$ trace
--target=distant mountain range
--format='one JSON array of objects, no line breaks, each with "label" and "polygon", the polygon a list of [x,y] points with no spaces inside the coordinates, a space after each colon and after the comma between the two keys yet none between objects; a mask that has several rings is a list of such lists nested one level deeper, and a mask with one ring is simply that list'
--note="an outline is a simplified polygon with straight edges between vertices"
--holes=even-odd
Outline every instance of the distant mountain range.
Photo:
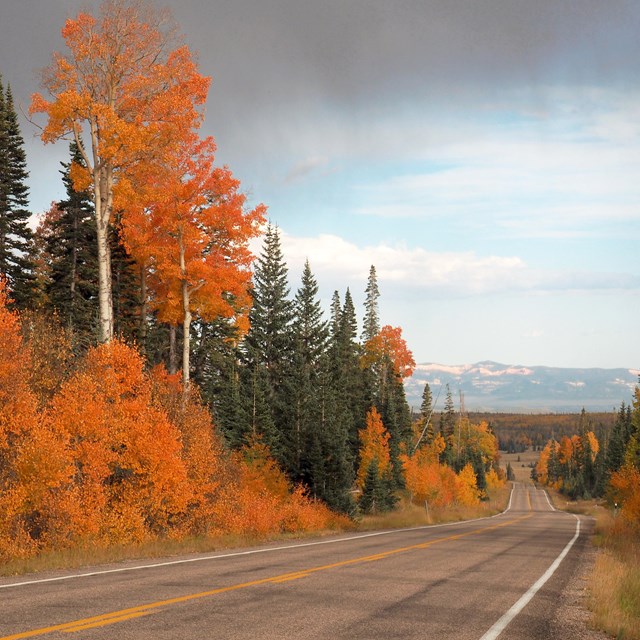
[{"label": "distant mountain range", "polygon": [[529,413],[554,412],[579,412],[583,407],[588,411],[610,411],[618,408],[622,402],[630,403],[640,374],[640,370],[589,368],[584,369],[535,366],[506,365],[490,361],[473,364],[453,366],[431,363],[417,365],[412,377],[404,382],[409,404],[417,410],[420,405],[425,383],[430,385],[434,401],[440,392],[435,410],[442,410],[446,395],[445,385],[449,384],[457,409],[462,391],[466,411],[514,412]]}]

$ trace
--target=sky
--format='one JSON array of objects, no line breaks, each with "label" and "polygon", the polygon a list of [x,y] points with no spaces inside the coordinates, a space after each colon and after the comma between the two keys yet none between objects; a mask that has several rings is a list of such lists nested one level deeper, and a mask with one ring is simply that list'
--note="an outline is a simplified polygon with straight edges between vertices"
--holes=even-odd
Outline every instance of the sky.
[{"label": "sky", "polygon": [[[303,262],[308,259],[327,310],[333,292],[351,290],[360,320],[370,265],[377,267],[381,323],[400,327],[416,361],[458,364],[492,360],[507,364],[640,369],[640,3],[636,0],[297,0],[169,0],[155,5],[170,8],[204,75],[212,77],[202,134],[216,137],[219,164],[228,164],[254,204],[266,203],[271,222],[279,227],[292,293],[299,287]],[[59,32],[66,19],[98,4],[81,0],[0,0],[0,72],[25,112],[53,51],[66,51]],[[39,214],[64,195],[58,163],[68,159],[68,144],[42,145],[35,126],[20,119],[30,168],[31,210]]]}]

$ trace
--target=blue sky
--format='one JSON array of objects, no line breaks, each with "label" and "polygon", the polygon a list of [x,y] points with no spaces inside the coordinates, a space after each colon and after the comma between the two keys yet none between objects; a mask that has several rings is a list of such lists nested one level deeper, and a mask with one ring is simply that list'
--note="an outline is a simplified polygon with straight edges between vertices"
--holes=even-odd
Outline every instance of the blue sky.
[{"label": "blue sky", "polygon": [[[220,161],[230,165],[255,202],[264,202],[281,233],[293,291],[298,285],[302,264],[308,258],[326,304],[334,291],[350,287],[360,311],[370,265],[376,265],[381,293],[380,307],[383,324],[400,325],[417,361],[459,364],[491,359],[509,364],[590,367],[640,367],[640,249],[640,3],[633,1],[397,0],[174,0],[167,2],[192,49],[198,52],[201,72],[213,77],[203,132],[217,137]],[[26,106],[37,87],[37,69],[47,65],[52,51],[63,47],[58,32],[66,17],[88,3],[77,0],[0,0],[0,74],[11,83],[17,101]],[[33,211],[41,211],[63,194],[56,163],[67,158],[65,144],[43,147],[30,124],[22,121],[30,164]]]}]

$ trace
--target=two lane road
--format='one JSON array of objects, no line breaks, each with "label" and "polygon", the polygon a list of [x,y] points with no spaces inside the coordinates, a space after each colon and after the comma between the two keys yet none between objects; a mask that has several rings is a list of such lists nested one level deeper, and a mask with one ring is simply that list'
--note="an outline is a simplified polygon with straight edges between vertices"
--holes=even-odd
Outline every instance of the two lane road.
[{"label": "two lane road", "polygon": [[546,638],[561,589],[570,575],[585,540],[585,524],[574,516],[552,510],[545,493],[529,485],[516,484],[508,510],[499,516],[456,524],[354,535],[141,565],[130,563],[78,574],[0,580],[0,640],[24,638],[131,639],[295,639],[450,638],[476,640]]}]

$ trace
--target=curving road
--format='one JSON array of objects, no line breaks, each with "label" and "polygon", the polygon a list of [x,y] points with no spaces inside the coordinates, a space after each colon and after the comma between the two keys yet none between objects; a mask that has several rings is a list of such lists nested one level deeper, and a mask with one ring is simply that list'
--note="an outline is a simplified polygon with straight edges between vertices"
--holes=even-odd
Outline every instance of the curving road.
[{"label": "curving road", "polygon": [[130,563],[72,574],[0,579],[0,640],[24,638],[131,639],[325,639],[454,638],[458,640],[543,639],[554,635],[550,627],[561,590],[574,570],[590,522],[552,509],[545,492],[517,483],[508,510],[499,516],[461,523],[397,531],[362,534],[141,565]]}]

